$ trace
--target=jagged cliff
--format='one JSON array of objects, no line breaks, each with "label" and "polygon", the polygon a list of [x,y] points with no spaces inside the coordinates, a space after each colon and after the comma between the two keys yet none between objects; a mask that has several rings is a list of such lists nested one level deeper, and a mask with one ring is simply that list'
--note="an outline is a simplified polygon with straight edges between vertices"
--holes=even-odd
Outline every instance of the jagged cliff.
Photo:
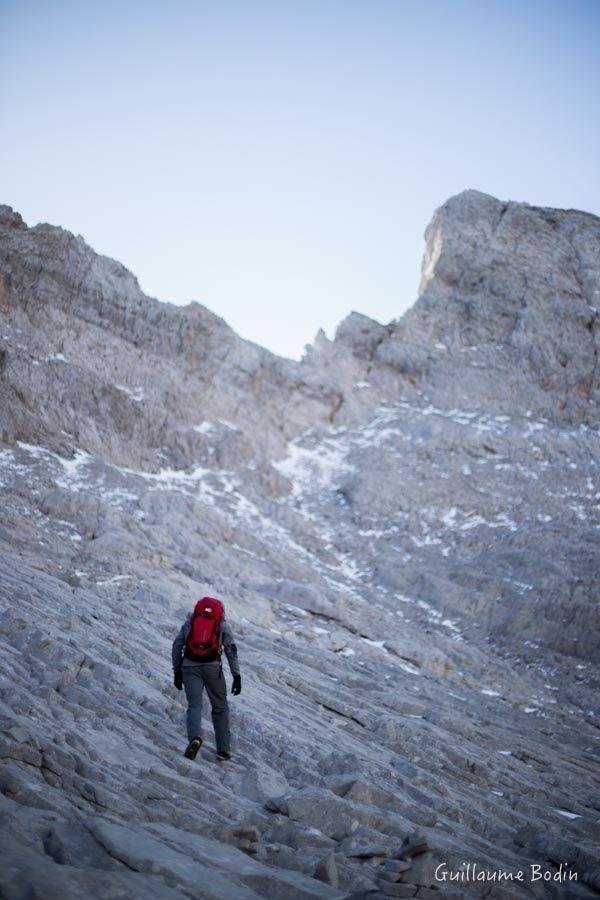
[{"label": "jagged cliff", "polygon": [[[536,208],[465,190],[437,210],[427,230],[419,299],[402,318],[385,326],[353,313],[339,327],[333,342],[320,334],[301,362],[285,360],[239,338],[223,321],[199,304],[177,307],[145,297],[131,273],[62,229],[43,224],[29,229],[9,207],[0,207],[0,426],[2,654],[1,704],[6,897],[96,896],[195,896],[220,897],[339,896],[391,884],[389,856],[417,825],[433,849],[414,861],[394,895],[426,897],[432,860],[514,867],[539,858],[576,864],[586,877],[555,896],[586,896],[593,882],[593,769],[598,750],[596,709],[598,527],[600,220],[583,212]],[[182,705],[169,680],[169,643],[193,598],[206,590],[223,596],[239,640],[246,688],[235,704],[236,761],[227,771],[181,761]]]},{"label": "jagged cliff", "polygon": [[[488,412],[504,411],[547,415],[554,424],[597,423],[600,383],[597,361],[598,344],[599,222],[595,217],[581,212],[534,208],[525,204],[503,203],[476,191],[465,191],[439,208],[428,228],[420,297],[403,318],[385,327],[356,313],[341,324],[332,345],[323,336],[299,365],[242,340],[208,309],[194,303],[182,308],[152,300],[142,293],[135,278],[121,264],[95,254],[81,238],[47,224],[28,229],[18,214],[3,206],[0,221],[2,240],[0,303],[12,326],[28,337],[20,355],[10,343],[2,348],[9,388],[2,423],[5,441],[30,432],[61,443],[64,431],[81,446],[120,462],[139,460],[149,453],[175,455],[180,463],[194,461],[203,448],[188,434],[195,415],[230,416],[262,453],[275,455],[285,446],[282,441],[317,423],[350,424],[381,401],[418,387],[440,401]],[[41,362],[63,362],[71,363],[36,372],[30,367]],[[356,395],[356,383],[368,377],[370,390]],[[77,369],[77,391],[73,390],[71,366]],[[155,457],[142,459],[150,469]]]}]

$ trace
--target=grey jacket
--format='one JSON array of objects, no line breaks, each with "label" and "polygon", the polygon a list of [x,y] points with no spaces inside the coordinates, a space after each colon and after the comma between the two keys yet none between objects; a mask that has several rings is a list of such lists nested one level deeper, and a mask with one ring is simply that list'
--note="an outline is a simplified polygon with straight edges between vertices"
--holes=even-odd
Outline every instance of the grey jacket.
[{"label": "grey jacket", "polygon": [[[192,660],[186,659],[183,656],[185,645],[191,625],[189,620],[186,620],[175,639],[172,646],[172,661],[174,674],[180,671],[183,665],[187,666],[194,665],[206,665],[206,663],[197,663]],[[240,671],[237,653],[237,648],[233,634],[229,625],[225,619],[222,619],[220,634],[222,648],[227,658],[232,675],[239,675]]]}]

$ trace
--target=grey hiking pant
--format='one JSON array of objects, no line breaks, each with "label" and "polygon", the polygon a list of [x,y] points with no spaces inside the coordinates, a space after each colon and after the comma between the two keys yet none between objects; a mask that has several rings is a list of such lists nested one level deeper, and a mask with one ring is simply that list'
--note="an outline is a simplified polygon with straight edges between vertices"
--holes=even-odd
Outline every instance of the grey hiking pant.
[{"label": "grey hiking pant", "polygon": [[189,741],[201,735],[203,690],[206,688],[212,711],[212,718],[215,734],[217,752],[230,750],[229,710],[227,698],[227,688],[225,676],[220,662],[216,662],[197,664],[184,660],[182,667],[182,676],[188,705],[187,714],[187,733]]}]

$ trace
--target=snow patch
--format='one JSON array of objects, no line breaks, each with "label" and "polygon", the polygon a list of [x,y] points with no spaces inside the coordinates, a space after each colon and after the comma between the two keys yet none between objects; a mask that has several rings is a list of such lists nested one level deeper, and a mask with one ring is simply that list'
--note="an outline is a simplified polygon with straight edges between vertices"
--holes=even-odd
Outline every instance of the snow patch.
[{"label": "snow patch", "polygon": [[136,402],[140,402],[144,400],[145,396],[142,388],[138,387],[131,389],[126,386],[118,384],[115,384],[115,387],[120,391],[125,394]]},{"label": "snow patch", "polygon": [[362,637],[362,640],[367,644],[378,649],[380,649],[387,653],[387,649],[385,647],[385,640],[378,641]]},{"label": "snow patch", "polygon": [[353,467],[346,462],[347,450],[333,439],[325,440],[319,445],[315,447],[300,446],[301,438],[289,445],[287,457],[273,464],[278,471],[292,482],[293,488],[293,496],[297,497],[306,491],[327,489],[334,490],[340,485],[340,476],[353,471]]}]

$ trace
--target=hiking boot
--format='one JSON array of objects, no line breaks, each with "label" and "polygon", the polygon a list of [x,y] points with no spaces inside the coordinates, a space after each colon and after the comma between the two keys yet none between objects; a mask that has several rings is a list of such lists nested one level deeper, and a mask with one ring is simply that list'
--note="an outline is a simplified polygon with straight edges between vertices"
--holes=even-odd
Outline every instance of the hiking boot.
[{"label": "hiking boot", "polygon": [[217,762],[221,762],[231,760],[231,753],[228,751],[219,751],[216,756]]},{"label": "hiking boot", "polygon": [[202,744],[202,737],[195,737],[189,744],[184,752],[184,756],[189,759],[194,760]]}]

